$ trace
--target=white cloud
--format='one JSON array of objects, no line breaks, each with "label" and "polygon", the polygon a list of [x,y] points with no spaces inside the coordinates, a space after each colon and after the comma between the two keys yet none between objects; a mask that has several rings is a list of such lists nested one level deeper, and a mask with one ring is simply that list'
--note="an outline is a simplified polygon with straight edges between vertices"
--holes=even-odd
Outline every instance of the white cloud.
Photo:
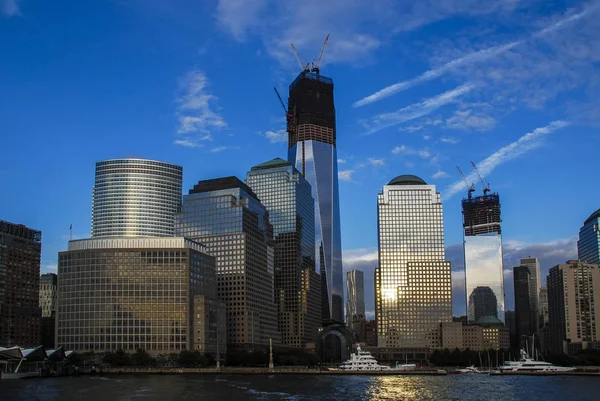
[{"label": "white cloud", "polygon": [[425,116],[445,105],[454,102],[455,99],[471,91],[475,86],[470,84],[465,84],[456,88],[414,104],[405,107],[400,109],[395,112],[379,114],[371,118],[370,122],[365,124],[368,130],[367,134],[371,134],[386,128],[409,121]]},{"label": "white cloud", "polygon": [[411,147],[404,145],[400,145],[402,146],[397,146],[391,150],[392,154],[399,155],[415,155],[420,157],[424,159],[428,159],[431,158],[431,153],[426,148],[422,149],[415,149]]},{"label": "white cloud", "polygon": [[44,273],[57,273],[57,264],[53,263],[46,263],[41,266],[41,272]]},{"label": "white cloud", "polygon": [[371,165],[375,167],[379,167],[385,165],[385,159],[369,158],[368,161]]},{"label": "white cloud", "polygon": [[344,159],[338,158],[337,162],[339,163],[337,164],[345,164],[346,162],[346,160]]},{"label": "white cloud", "polygon": [[218,146],[211,149],[212,154],[213,153],[217,153],[230,149],[235,149],[238,147],[222,146]]},{"label": "white cloud", "polygon": [[486,131],[495,127],[496,121],[493,117],[482,114],[475,114],[470,110],[462,110],[464,111],[456,110],[454,115],[446,120],[446,128],[468,130]]},{"label": "white cloud", "polygon": [[[540,145],[540,140],[545,136],[550,134],[555,131],[570,125],[570,122],[558,120],[550,123],[546,126],[537,128],[521,137],[516,141],[511,143],[500,149],[477,164],[480,173],[484,178],[491,173],[497,166],[536,148]],[[464,188],[464,180],[458,180],[446,188],[443,194],[443,199],[449,199]],[[475,182],[477,178],[476,172],[472,172],[466,177],[468,182]]]},{"label": "white cloud", "polygon": [[288,134],[286,130],[285,129],[281,129],[279,130],[275,130],[277,131],[271,130],[265,131],[264,133],[260,133],[260,135],[266,138],[271,143],[276,143],[287,142],[288,140]]},{"label": "white cloud", "polygon": [[260,25],[260,13],[267,2],[266,0],[219,0],[217,7],[217,20],[221,27],[234,37],[236,40],[241,41],[245,39],[247,31]]},{"label": "white cloud", "polygon": [[1,0],[2,12],[5,16],[9,17],[14,16],[21,15],[20,8],[19,6],[20,0]]},{"label": "white cloud", "polygon": [[[352,107],[360,107],[380,100],[400,92],[427,81],[438,78],[446,73],[471,64],[485,61],[496,57],[524,43],[527,40],[519,40],[495,46],[472,52],[447,62],[439,67],[431,69],[416,77],[411,79],[399,82],[384,88],[354,103]],[[591,12],[596,10],[596,5],[581,12],[562,19],[532,34],[531,38],[540,38],[586,16]]]},{"label": "white cloud", "polygon": [[352,173],[355,171],[353,170],[342,170],[338,172],[338,179],[343,181],[350,182],[352,181]]},{"label": "white cloud", "polygon": [[428,140],[431,138],[429,135],[425,135],[424,134],[423,139],[427,141]]},{"label": "white cloud", "polygon": [[433,174],[432,178],[436,179],[449,177],[449,174],[444,171],[440,170],[437,170],[439,171],[434,174]]},{"label": "white cloud", "polygon": [[180,80],[181,95],[177,99],[178,106],[177,116],[179,123],[177,133],[180,139],[174,140],[176,144],[189,147],[202,147],[200,142],[212,139],[211,132],[220,130],[226,127],[227,123],[224,119],[218,112],[214,110],[214,103],[218,99],[207,90],[208,80],[206,76],[202,71],[197,70],[193,70]]},{"label": "white cloud", "polygon": [[376,265],[378,260],[378,250],[375,246],[370,248],[363,248],[347,250],[344,250],[342,255],[343,263],[345,269],[350,270],[357,264],[365,262],[374,263],[372,264]]},{"label": "white cloud", "polygon": [[451,137],[442,137],[441,139],[440,137],[440,142],[444,143],[453,144],[457,144],[459,141],[459,139]]}]

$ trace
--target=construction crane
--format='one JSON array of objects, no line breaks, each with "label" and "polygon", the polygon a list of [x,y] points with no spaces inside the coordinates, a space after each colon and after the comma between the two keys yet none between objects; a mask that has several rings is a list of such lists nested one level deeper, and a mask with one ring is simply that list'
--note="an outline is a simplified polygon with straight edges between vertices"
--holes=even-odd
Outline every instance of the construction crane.
[{"label": "construction crane", "polygon": [[484,196],[487,195],[488,192],[490,192],[490,186],[488,182],[487,186],[486,186],[478,169],[476,165],[472,160],[471,163],[473,167],[479,178],[481,184],[483,188],[483,192]]},{"label": "construction crane", "polygon": [[311,71],[315,72],[318,74],[319,74],[320,68],[320,66],[322,59],[330,34],[327,34],[322,47],[320,55],[316,63],[316,65],[313,61]]},{"label": "construction crane", "polygon": [[474,183],[469,186],[468,182],[464,174],[460,168],[461,167],[457,166],[458,171],[465,183],[468,190],[468,196],[469,200],[471,198],[471,194],[475,191],[474,187]]},{"label": "construction crane", "polygon": [[297,60],[299,64],[300,68],[302,72],[310,70],[309,68],[309,64],[304,65],[299,55],[298,51],[292,42],[290,44]]},{"label": "construction crane", "polygon": [[274,87],[274,90],[277,96],[286,116],[286,117],[288,120],[292,118],[292,114],[289,114],[286,106],[276,87]]}]

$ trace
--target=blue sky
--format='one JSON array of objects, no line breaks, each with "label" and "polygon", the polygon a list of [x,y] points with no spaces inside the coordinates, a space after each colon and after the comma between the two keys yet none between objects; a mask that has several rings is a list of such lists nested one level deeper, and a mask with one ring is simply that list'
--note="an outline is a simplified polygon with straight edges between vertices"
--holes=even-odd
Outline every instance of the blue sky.
[{"label": "blue sky", "polygon": [[[299,68],[288,43],[294,42],[305,62],[317,57],[326,34],[332,33],[323,60],[322,73],[335,79],[342,227],[345,268],[360,268],[366,272],[367,309],[372,310],[372,272],[377,262],[376,197],[382,186],[397,174],[415,174],[436,185],[444,200],[446,245],[455,271],[455,314],[464,311],[460,269],[462,265],[460,200],[465,190],[456,168],[458,164],[473,182],[470,160],[479,164],[486,181],[502,198],[506,269],[511,269],[521,256],[539,256],[544,274],[555,263],[576,257],[575,244],[578,229],[589,214],[600,207],[600,190],[593,183],[600,140],[600,1],[527,0],[314,1],[235,0],[207,1],[177,0],[101,0],[80,1],[0,0],[0,189],[0,218],[43,230],[43,271],[56,270],[57,252],[66,249],[71,223],[76,238],[89,236],[94,163],[107,158],[144,157],[182,164],[186,191],[199,180],[228,175],[243,177],[250,166],[286,154],[283,112],[272,90],[275,85],[283,95]],[[507,305],[512,305],[512,285],[507,271]]]}]

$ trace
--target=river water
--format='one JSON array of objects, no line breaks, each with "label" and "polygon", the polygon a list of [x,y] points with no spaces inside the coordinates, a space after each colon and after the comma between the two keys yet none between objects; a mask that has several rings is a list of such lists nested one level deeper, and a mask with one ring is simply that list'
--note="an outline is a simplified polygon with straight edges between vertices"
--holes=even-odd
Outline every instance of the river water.
[{"label": "river water", "polygon": [[224,400],[228,401],[245,400],[406,400],[545,400],[600,400],[600,377],[554,376],[550,377],[468,375],[430,376],[304,376],[180,375],[114,375],[106,377],[93,377],[89,376],[39,379],[4,380],[0,382],[0,401],[25,400],[29,401],[72,400],[94,401],[99,400],[140,401],[153,400],[177,401],[196,400]]}]

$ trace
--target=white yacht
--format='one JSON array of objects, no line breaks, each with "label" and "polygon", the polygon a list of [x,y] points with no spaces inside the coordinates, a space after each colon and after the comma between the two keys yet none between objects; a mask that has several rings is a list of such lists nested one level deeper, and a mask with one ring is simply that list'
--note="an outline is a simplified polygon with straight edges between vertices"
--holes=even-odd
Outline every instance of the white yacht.
[{"label": "white yacht", "polygon": [[340,366],[340,370],[357,371],[378,371],[401,370],[409,370],[407,369],[393,369],[389,366],[383,365],[379,365],[375,358],[368,351],[364,351],[358,346],[356,352],[357,353],[352,353],[350,359],[344,362]]},{"label": "white yacht", "polygon": [[518,361],[508,361],[499,367],[499,372],[567,372],[574,371],[575,367],[566,367],[556,366],[550,363],[542,361],[538,361],[531,359],[525,351],[521,349],[521,359]]}]

